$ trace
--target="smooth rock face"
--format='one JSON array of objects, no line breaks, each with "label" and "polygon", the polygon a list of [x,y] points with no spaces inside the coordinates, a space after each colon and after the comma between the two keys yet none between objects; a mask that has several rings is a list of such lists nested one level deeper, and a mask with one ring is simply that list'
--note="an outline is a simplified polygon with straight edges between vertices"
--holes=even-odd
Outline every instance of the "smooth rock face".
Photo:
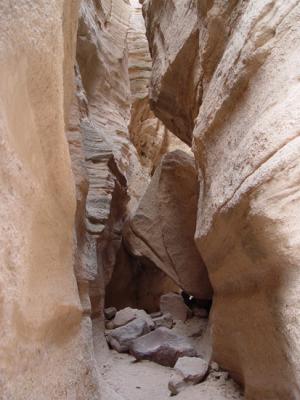
[{"label": "smooth rock face", "polygon": [[137,209],[135,214],[126,227],[124,234],[129,251],[136,256],[146,258],[163,271],[181,287],[194,296],[200,298],[209,298],[211,294],[211,288],[208,278],[206,268],[195,246],[193,236],[194,236],[198,196],[198,186],[196,172],[193,159],[183,151],[177,150],[167,154],[163,157],[159,166],[156,170],[149,186]]},{"label": "smooth rock face", "polygon": [[144,360],[142,359],[150,360],[162,365],[173,367],[179,357],[186,355],[187,356],[196,356],[196,352],[192,345],[184,337],[177,335],[169,329],[161,327],[148,334],[133,341],[129,348],[131,354],[138,360]]},{"label": "smooth rock face", "polygon": [[173,293],[169,293],[164,295],[163,295],[160,300],[160,310],[164,313],[168,313],[172,316],[174,320],[178,320],[185,321],[192,315],[191,311],[185,304],[181,295]]},{"label": "smooth rock face", "polygon": [[150,328],[145,319],[138,318],[125,325],[120,327],[113,330],[107,334],[107,340],[111,347],[117,351],[121,353],[128,351],[129,347],[133,340],[141,336],[150,332]]},{"label": "smooth rock face", "polygon": [[[188,1],[175,0],[168,2],[170,6],[161,8],[159,0],[149,0],[144,3],[151,54],[165,54],[153,58],[152,92],[155,111],[167,125],[171,117],[165,114],[165,106],[158,103],[161,98],[167,97],[171,115],[176,119],[177,96],[166,96],[172,91],[181,90],[181,75],[187,71],[184,78],[203,87],[200,103],[191,95],[182,106],[186,115],[192,103],[198,106],[199,115],[195,122],[193,147],[198,170],[200,189],[196,235],[197,246],[207,266],[214,293],[214,300],[211,315],[214,358],[244,385],[247,399],[293,400],[300,397],[300,353],[299,334],[300,318],[299,309],[300,287],[299,283],[300,241],[299,215],[300,203],[299,189],[300,157],[299,132],[300,127],[299,56],[300,32],[299,18],[300,6],[297,0],[283,2],[260,0],[255,2],[229,1],[198,2],[198,9],[191,6],[187,12],[192,13],[191,21],[197,20],[199,32],[199,47],[191,48],[189,57],[182,57],[177,48],[181,38],[186,45],[189,41],[182,35],[168,34],[178,27],[184,34],[194,23],[188,24],[178,11]],[[160,63],[161,59],[178,59],[178,64],[189,64],[179,71],[170,63]],[[189,73],[197,56],[201,62],[198,73]],[[186,132],[191,132],[191,124],[184,122]],[[169,127],[178,135],[178,126]]]},{"label": "smooth rock face", "polygon": [[79,5],[77,1],[53,1],[39,0],[30,5],[27,0],[2,0],[0,7],[0,96],[0,262],[1,266],[0,287],[0,322],[1,326],[0,365],[0,395],[2,399],[25,400],[57,400],[72,396],[78,400],[99,398],[94,358],[92,353],[91,320],[83,314],[74,272],[74,250],[75,188],[65,131],[73,96],[74,82],[75,44]]},{"label": "smooth rock face", "polygon": [[[151,105],[155,113],[165,124],[167,128],[186,143],[191,145],[194,120],[197,116],[201,98],[200,63],[198,51],[199,45],[199,28],[197,10],[197,2],[193,0],[154,0],[144,2],[144,13],[146,21],[147,35],[150,44],[150,48],[153,64],[150,92]],[[178,81],[173,81],[175,76]]]}]

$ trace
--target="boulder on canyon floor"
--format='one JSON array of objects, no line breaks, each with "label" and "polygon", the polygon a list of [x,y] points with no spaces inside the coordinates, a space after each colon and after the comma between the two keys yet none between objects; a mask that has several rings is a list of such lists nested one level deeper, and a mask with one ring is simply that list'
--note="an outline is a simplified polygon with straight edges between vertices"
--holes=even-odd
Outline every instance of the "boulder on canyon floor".
[{"label": "boulder on canyon floor", "polygon": [[182,296],[176,293],[169,293],[162,296],[161,295],[160,302],[160,309],[163,314],[168,313],[172,316],[174,320],[178,320],[185,321],[190,317],[192,316],[192,312],[186,305],[183,300]]},{"label": "boulder on canyon floor", "polygon": [[163,271],[181,287],[196,298],[209,298],[211,294],[211,288],[206,268],[194,243],[194,237],[198,196],[198,181],[194,161],[191,156],[180,150],[176,150],[165,155],[155,172],[150,184],[134,215],[126,226],[124,235],[127,247],[134,256],[146,258]]},{"label": "boulder on canyon floor", "polygon": [[177,394],[188,385],[194,385],[199,383],[203,381],[207,373],[208,369],[208,363],[201,358],[197,357],[187,357],[185,356],[178,359],[174,367],[175,372],[168,384],[169,389],[172,395],[176,395]]},{"label": "boulder on canyon floor", "polygon": [[150,332],[150,327],[146,320],[141,318],[138,318],[125,325],[115,329],[107,333],[106,337],[108,342],[112,348],[121,353],[128,351],[129,347],[133,340]]},{"label": "boulder on canyon floor", "polygon": [[144,360],[142,359],[153,361],[161,365],[173,367],[179,357],[186,356],[196,356],[197,352],[188,340],[188,339],[177,334],[168,328],[161,327],[133,341],[129,347],[130,353],[132,355],[138,360]]}]

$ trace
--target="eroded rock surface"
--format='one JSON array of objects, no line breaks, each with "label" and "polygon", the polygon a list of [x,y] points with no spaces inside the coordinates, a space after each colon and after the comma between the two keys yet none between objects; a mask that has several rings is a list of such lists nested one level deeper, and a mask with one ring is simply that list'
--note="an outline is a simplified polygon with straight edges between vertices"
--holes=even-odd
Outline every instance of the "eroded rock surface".
[{"label": "eroded rock surface", "polygon": [[[292,399],[300,397],[299,374],[299,290],[299,211],[300,207],[299,184],[299,103],[299,54],[300,33],[299,22],[300,6],[298,1],[290,0],[285,2],[262,0],[255,2],[233,1],[219,2],[197,2],[176,0],[169,1],[147,0],[144,7],[147,24],[147,32],[154,61],[151,92],[153,109],[174,133],[182,138],[182,131],[175,122],[172,127],[169,120],[178,116],[178,97],[169,93],[181,92],[183,81],[199,88],[200,99],[189,93],[181,105],[185,116],[195,107],[192,120],[182,118],[183,130],[191,135],[193,129],[193,147],[197,164],[200,189],[196,235],[197,245],[207,266],[214,293],[212,316],[213,351],[215,359],[244,385],[248,399]],[[184,55],[184,50],[189,45],[194,25],[197,44],[189,48],[189,57]],[[198,58],[200,68],[193,72],[194,62]],[[177,70],[176,65],[186,66]]]}]

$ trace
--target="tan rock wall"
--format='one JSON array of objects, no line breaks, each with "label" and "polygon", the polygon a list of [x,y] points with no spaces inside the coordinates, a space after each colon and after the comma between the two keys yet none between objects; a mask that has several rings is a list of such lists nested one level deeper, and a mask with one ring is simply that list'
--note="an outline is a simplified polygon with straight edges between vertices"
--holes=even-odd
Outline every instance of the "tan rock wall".
[{"label": "tan rock wall", "polygon": [[83,318],[73,267],[73,231],[75,211],[75,198],[74,183],[65,133],[64,119],[68,112],[73,90],[73,58],[78,5],[76,1],[60,2],[36,1],[34,7],[26,1],[2,1],[0,7],[0,89],[1,93],[0,108],[0,191],[1,195],[0,216],[0,254],[1,266],[0,289],[1,352],[0,359],[0,396],[4,399],[58,399],[69,398],[84,399],[88,395],[90,399],[98,399],[98,391],[89,344],[91,330],[88,321]]},{"label": "tan rock wall", "polygon": [[[179,13],[184,2],[172,1],[172,11],[161,7],[156,0],[147,0],[145,6],[148,35],[152,54],[163,54],[154,58],[152,84],[154,111],[167,123],[168,117],[159,101],[170,93],[181,89],[181,74],[192,68],[192,60],[199,56],[200,74],[190,74],[189,79],[198,84],[202,91],[198,117],[193,120],[193,146],[198,168],[200,187],[196,236],[197,245],[207,266],[214,291],[212,323],[214,358],[245,385],[247,399],[296,399],[300,396],[299,377],[298,311],[299,303],[298,267],[299,263],[299,162],[299,106],[300,102],[298,86],[299,76],[299,2],[291,0],[285,2],[261,0],[254,2],[230,1],[197,2],[198,10],[192,7],[188,9],[197,20],[199,32],[199,50],[192,49],[189,58],[181,58],[176,46],[182,42],[182,49],[188,40],[184,35],[188,28],[186,20]],[[177,96],[169,96],[169,106],[176,116]],[[171,66],[174,58],[182,65],[189,64],[179,72]],[[188,109],[196,102],[191,95],[186,101]],[[169,59],[168,68],[163,69],[160,59]],[[186,132],[190,131],[190,124],[185,122]],[[172,131],[180,136],[177,125]],[[171,33],[180,29],[178,37]]]}]

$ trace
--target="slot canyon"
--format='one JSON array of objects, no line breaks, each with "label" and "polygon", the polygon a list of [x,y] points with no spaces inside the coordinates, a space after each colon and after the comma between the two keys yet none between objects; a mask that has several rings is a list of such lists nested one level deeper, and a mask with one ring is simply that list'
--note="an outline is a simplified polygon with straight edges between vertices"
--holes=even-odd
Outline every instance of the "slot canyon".
[{"label": "slot canyon", "polygon": [[300,400],[300,0],[0,0],[0,7],[0,349],[0,400],[165,400],[172,396],[180,400]]}]

